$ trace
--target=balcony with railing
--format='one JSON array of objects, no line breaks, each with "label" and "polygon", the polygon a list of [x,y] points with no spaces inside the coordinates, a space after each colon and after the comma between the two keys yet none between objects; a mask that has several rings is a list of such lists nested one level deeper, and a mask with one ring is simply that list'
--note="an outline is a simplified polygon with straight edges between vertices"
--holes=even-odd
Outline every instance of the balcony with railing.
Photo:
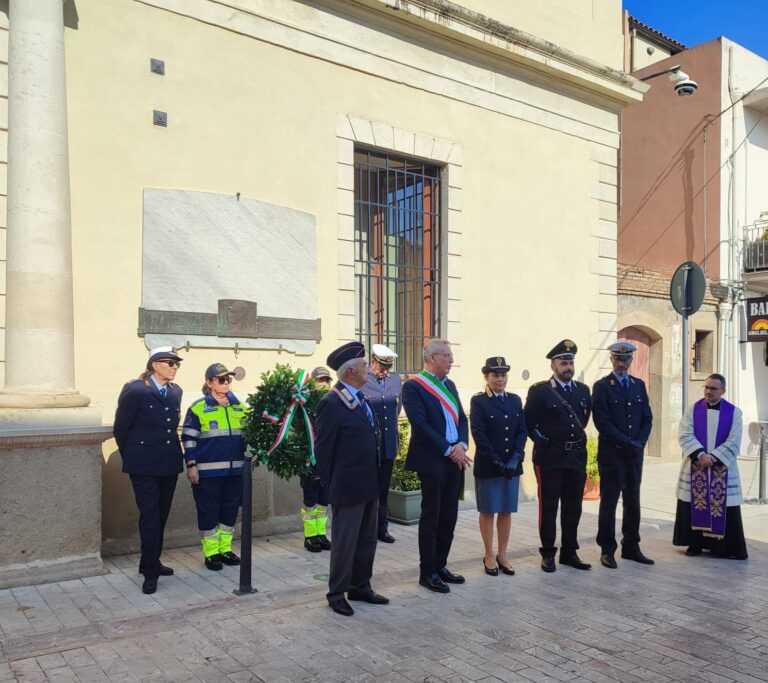
[{"label": "balcony with railing", "polygon": [[745,227],[742,248],[742,268],[745,279],[755,279],[768,281],[768,219],[761,219],[753,224]]}]

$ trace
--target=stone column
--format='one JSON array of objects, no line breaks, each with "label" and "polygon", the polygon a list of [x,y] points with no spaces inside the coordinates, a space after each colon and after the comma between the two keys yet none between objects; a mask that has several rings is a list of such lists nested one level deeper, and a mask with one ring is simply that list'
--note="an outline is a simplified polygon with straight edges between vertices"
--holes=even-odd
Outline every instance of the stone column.
[{"label": "stone column", "polygon": [[0,394],[0,408],[66,408],[87,406],[91,400],[75,391],[74,374],[72,271],[68,146],[63,14],[63,0],[10,0],[8,139],[7,258],[5,389]]},{"label": "stone column", "polygon": [[63,9],[62,0],[10,0],[9,25],[9,112],[6,326],[6,381],[0,397],[0,538],[4,551],[0,556],[0,588],[67,579],[105,572],[101,558],[101,512],[102,442],[110,437],[111,428],[102,427],[99,410],[89,407],[90,399],[75,391],[74,374],[72,268]]}]

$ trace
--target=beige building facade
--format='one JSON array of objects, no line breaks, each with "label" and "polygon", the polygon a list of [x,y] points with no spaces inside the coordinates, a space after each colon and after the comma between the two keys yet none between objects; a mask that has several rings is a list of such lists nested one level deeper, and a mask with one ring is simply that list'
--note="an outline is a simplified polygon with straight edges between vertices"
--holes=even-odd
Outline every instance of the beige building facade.
[{"label": "beige building facade", "polygon": [[[347,339],[386,340],[413,366],[416,356],[404,352],[407,313],[390,324],[386,297],[373,306],[365,288],[382,274],[362,276],[362,208],[373,203],[362,188],[364,162],[405,169],[406,186],[388,192],[406,204],[416,199],[427,208],[413,226],[421,237],[401,237],[429,273],[433,296],[418,332],[449,337],[458,363],[452,372],[465,402],[484,384],[480,370],[487,355],[504,354],[511,365],[509,389],[525,396],[529,384],[550,375],[545,353],[564,336],[578,343],[577,373],[590,384],[610,367],[605,349],[619,331],[616,266],[619,111],[641,98],[646,87],[620,71],[623,55],[621,2],[514,3],[468,0],[462,6],[434,1],[332,0],[309,2],[270,0],[66,0],[63,19],[70,186],[74,386],[101,415],[100,428],[110,427],[120,387],[144,368],[149,340],[162,338],[179,346],[185,360],[176,380],[185,390],[184,408],[198,396],[205,366],[217,361],[246,368],[246,380],[233,389],[244,399],[277,361],[308,369],[323,363],[330,350]],[[147,330],[138,309],[215,315],[218,298],[255,301],[260,315],[291,319],[303,299],[321,324],[320,340],[205,337],[203,332]],[[113,441],[105,441],[100,464],[102,553],[109,554],[137,549],[135,505]],[[257,469],[253,504],[257,533],[297,527],[298,485],[274,479]],[[275,285],[294,263],[277,264],[274,282],[259,283],[253,264],[273,253],[300,225],[313,233],[294,250],[301,264],[286,285]],[[170,545],[193,543],[197,537],[191,493],[180,483],[166,536]],[[1,264],[12,273],[20,258],[34,258],[34,245],[21,246]],[[0,354],[6,379],[23,371],[19,360]],[[3,35],[14,32],[14,3],[9,16],[1,14]],[[0,439],[14,419],[0,407]],[[419,167],[424,178],[409,186],[409,169]],[[16,317],[5,315],[5,338],[10,339]],[[408,300],[422,303],[420,277]],[[218,220],[229,211],[240,230],[230,239],[233,222]],[[20,305],[9,291],[5,308]],[[372,328],[364,321],[374,306]],[[211,224],[200,232],[201,215]]]}]

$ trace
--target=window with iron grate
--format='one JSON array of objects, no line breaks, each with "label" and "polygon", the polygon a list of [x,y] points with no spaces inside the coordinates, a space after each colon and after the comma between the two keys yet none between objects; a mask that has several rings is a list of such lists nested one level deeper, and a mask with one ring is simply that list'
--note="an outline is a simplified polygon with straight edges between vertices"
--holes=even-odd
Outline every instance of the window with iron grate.
[{"label": "window with iron grate", "polygon": [[356,335],[369,349],[373,343],[384,343],[398,353],[397,371],[406,374],[417,372],[422,368],[422,348],[429,339],[439,335],[441,270],[441,168],[424,162],[356,147],[354,167]]}]

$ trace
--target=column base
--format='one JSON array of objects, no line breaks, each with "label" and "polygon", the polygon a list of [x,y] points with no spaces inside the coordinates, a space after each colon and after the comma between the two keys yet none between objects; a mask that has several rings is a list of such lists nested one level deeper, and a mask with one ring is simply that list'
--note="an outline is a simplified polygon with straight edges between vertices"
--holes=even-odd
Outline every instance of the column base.
[{"label": "column base", "polygon": [[104,565],[100,554],[85,556],[63,557],[47,561],[41,561],[14,565],[0,566],[0,589],[5,589],[23,586],[37,585],[106,574],[108,571]]},{"label": "column base", "polygon": [[0,534],[5,548],[0,557],[0,588],[57,581],[104,573],[101,557],[102,442],[111,437],[111,428],[100,426],[99,410],[92,408],[70,408],[44,411],[0,410]]},{"label": "column base", "polygon": [[0,391],[0,409],[11,408],[29,409],[74,408],[87,407],[90,403],[90,398],[78,392],[30,392]]},{"label": "column base", "polygon": [[5,406],[2,401],[3,397],[0,393],[0,437],[6,432],[29,429],[64,429],[72,427],[96,427],[101,425],[101,410],[95,406],[71,407],[59,407],[45,408],[38,404],[32,407]]}]

